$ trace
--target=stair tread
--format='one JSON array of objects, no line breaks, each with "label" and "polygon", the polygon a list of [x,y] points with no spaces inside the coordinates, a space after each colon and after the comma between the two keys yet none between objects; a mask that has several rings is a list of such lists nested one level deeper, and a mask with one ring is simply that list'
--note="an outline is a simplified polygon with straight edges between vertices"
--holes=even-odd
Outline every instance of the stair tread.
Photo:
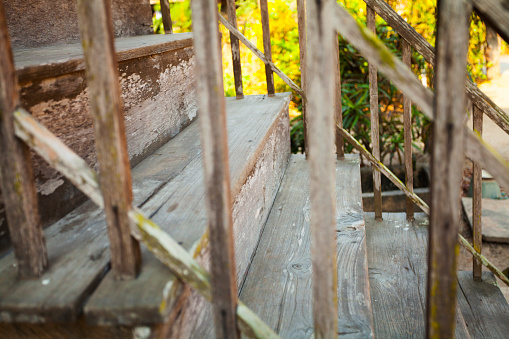
[{"label": "stair tread", "polygon": [[[375,329],[375,336],[382,338],[424,338],[425,334],[427,269],[428,217],[422,213],[416,213],[414,223],[406,221],[406,213],[383,213],[383,221],[374,221],[374,213],[365,213],[367,239],[369,274],[373,314]],[[458,306],[457,311],[456,338],[468,338],[469,336],[464,320]]]},{"label": "stair tread", "polygon": [[[81,43],[73,43],[31,48],[17,49],[13,51],[15,65],[19,81],[23,82],[31,79],[45,77],[56,76],[85,69],[85,65],[83,57],[83,48]],[[176,34],[157,34],[115,38],[115,46],[118,62],[178,49],[192,45],[192,33],[180,33]]]},{"label": "stair tread", "polygon": [[[240,298],[283,338],[309,338],[313,334],[312,299],[312,279],[310,249],[310,209],[308,177],[308,167],[304,156],[293,155],[291,159],[261,238],[259,245],[240,293]],[[345,159],[338,161],[336,193],[337,197],[337,221],[338,307],[339,337],[373,337],[373,331],[368,280],[364,224],[363,220],[359,164],[358,155],[346,155]]]},{"label": "stair tread", "polygon": [[470,334],[472,338],[502,338],[507,337],[509,330],[509,306],[505,298],[497,284],[495,276],[492,272],[483,272],[482,277],[482,282],[475,282],[472,278],[472,272],[463,271],[458,273],[458,281],[459,285],[458,294],[458,303],[461,309]]},{"label": "stair tread", "polygon": [[[83,304],[100,281],[105,277],[88,303],[90,315],[105,323],[105,319],[122,323],[137,320],[147,323],[161,322],[169,312],[171,296],[165,286],[174,279],[169,270],[161,264],[143,248],[143,263],[141,275],[135,280],[127,282],[113,282],[108,271],[109,256],[107,232],[103,213],[88,202],[45,230],[50,266],[47,272],[39,279],[22,281],[18,279],[12,252],[0,259],[0,321],[41,323],[50,321],[63,322],[76,320],[81,313]],[[196,121],[142,162],[133,168],[133,191],[136,204],[185,246],[189,249],[194,247],[205,231],[206,225],[202,174],[202,165],[198,123]],[[251,96],[241,100],[227,98],[228,126],[233,198],[249,174],[254,163],[278,117],[285,112],[290,95],[286,93],[273,97]],[[102,296],[103,300],[93,296]]]}]

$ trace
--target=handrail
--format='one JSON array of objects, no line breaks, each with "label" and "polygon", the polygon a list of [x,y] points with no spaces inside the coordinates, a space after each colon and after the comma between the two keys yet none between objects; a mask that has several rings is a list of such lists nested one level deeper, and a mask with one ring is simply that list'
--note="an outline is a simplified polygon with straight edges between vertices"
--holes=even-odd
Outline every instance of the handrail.
[{"label": "handrail", "polygon": [[[61,172],[66,178],[85,194],[100,208],[104,208],[104,201],[99,187],[98,176],[82,159],[23,108],[18,107],[13,115],[15,126],[15,134],[51,165]],[[189,252],[151,220],[144,215],[136,206],[130,205],[128,216],[131,221],[130,230],[131,235],[146,246],[149,251],[153,254],[181,280],[197,290],[202,296],[211,302],[210,275],[192,256]],[[242,332],[250,338],[280,338],[256,314],[239,301],[237,306],[236,315]]]},{"label": "handrail", "polygon": [[[367,6],[371,7],[385,21],[418,52],[430,63],[434,65],[435,61],[435,48],[409,24],[387,3],[383,0],[364,0]],[[509,116],[488,97],[469,79],[467,79],[466,86],[466,92],[472,103],[476,105],[494,122],[503,130],[509,134]]]}]

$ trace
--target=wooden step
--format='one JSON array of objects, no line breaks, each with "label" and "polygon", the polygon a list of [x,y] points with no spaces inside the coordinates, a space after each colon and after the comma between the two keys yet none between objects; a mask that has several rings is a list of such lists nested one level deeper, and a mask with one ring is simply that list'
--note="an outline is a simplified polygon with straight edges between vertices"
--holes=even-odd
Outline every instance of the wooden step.
[{"label": "wooden step", "polygon": [[[182,34],[154,35],[118,38],[115,43],[119,65],[119,77],[122,93],[129,157],[133,167],[185,128],[197,115],[197,105],[195,91],[193,42],[191,32]],[[80,43],[55,46],[14,50],[14,56],[20,87],[21,101],[23,106],[52,132],[92,166],[96,166],[95,139],[92,117],[89,113],[88,93],[82,47]],[[33,156],[32,161],[38,190],[39,206],[44,226],[49,226],[85,201],[84,195],[73,187],[62,175],[53,169],[39,157]],[[7,225],[2,215],[3,205],[0,197],[0,252],[3,246],[8,245]]]},{"label": "wooden step", "polygon": [[481,282],[474,282],[472,276],[472,272],[458,272],[458,281],[459,285],[458,294],[458,302],[465,320],[471,338],[507,338],[509,335],[509,307],[508,303],[497,284],[495,276],[490,272],[483,272]]},{"label": "wooden step", "polygon": [[[310,209],[308,167],[304,155],[292,155],[289,165],[268,219],[245,281],[241,287],[240,298],[283,338],[309,338],[313,336],[312,297],[312,267],[310,255]],[[373,329],[367,271],[367,263],[360,183],[359,160],[358,155],[347,155],[345,159],[337,162],[337,235],[339,337],[373,337]],[[192,337],[198,338],[208,338],[213,336],[213,328],[210,321],[203,324]]]},{"label": "wooden step", "polygon": [[[169,270],[144,249],[142,271],[136,280],[122,282],[113,280],[108,271],[109,253],[105,222],[102,213],[90,203],[86,203],[46,230],[50,268],[40,279],[19,281],[11,252],[0,260],[0,322],[75,322],[82,313],[86,301],[85,314],[89,323],[127,325],[160,323],[166,320],[181,287]],[[286,167],[290,151],[288,114],[289,94],[279,94],[273,97],[253,96],[240,100],[227,98],[228,125],[232,194],[235,198],[234,213],[238,247],[242,248],[237,255],[240,280],[249,263],[242,258],[250,258],[256,244],[250,237],[258,237]],[[176,137],[159,149],[133,169],[133,181],[135,202],[166,231],[197,256],[206,251],[206,222],[199,127],[197,123],[193,123]]]},{"label": "wooden step", "polygon": [[[405,213],[383,213],[383,221],[374,221],[374,213],[365,213],[369,274],[375,333],[376,338],[425,338],[427,267],[428,219],[425,214],[417,213],[413,222],[407,222]],[[456,338],[468,338],[469,334],[459,308],[457,308]]]}]

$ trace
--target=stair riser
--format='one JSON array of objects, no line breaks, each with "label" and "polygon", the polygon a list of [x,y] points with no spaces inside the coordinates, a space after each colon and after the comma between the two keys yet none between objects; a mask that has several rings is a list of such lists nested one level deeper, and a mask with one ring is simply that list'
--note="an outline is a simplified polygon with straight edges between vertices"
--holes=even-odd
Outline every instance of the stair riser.
[{"label": "stair riser", "polygon": [[[236,264],[237,268],[237,282],[239,287],[243,280],[257,245],[258,241],[274,200],[289,160],[290,152],[288,106],[280,116],[261,153],[243,185],[236,196],[233,207]],[[184,295],[187,300],[183,303],[182,312],[176,321],[171,327],[169,337],[180,338],[209,337],[201,333],[195,333],[202,323],[211,321],[212,314],[211,310],[212,306],[196,292],[192,291],[190,296]],[[199,255],[199,262],[208,269],[210,257],[208,247],[204,247]]]},{"label": "stair riser", "polygon": [[[196,117],[197,107],[194,83],[194,57],[190,38],[186,47],[140,58],[126,60],[119,63],[119,80],[124,104],[126,131],[130,161],[133,167],[181,131]],[[39,120],[93,167],[97,170],[94,131],[92,117],[89,112],[88,93],[86,86],[85,72],[83,70],[54,77],[21,82],[22,103]],[[41,216],[44,224],[48,225],[65,215],[85,200],[84,195],[39,157],[34,157],[32,161],[37,182]],[[8,242],[6,234],[7,225],[2,215],[3,206],[0,206],[0,251]]]}]

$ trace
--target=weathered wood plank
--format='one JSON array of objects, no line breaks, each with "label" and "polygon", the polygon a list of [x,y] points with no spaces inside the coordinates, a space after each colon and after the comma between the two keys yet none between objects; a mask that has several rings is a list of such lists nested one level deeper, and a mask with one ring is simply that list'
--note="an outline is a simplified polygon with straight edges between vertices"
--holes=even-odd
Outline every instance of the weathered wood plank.
[{"label": "weathered wood plank", "polygon": [[500,0],[472,0],[475,10],[481,17],[485,21],[490,24],[491,27],[507,42],[509,42],[509,9],[507,6],[507,2]]},{"label": "weathered wood plank", "polygon": [[192,2],[192,12],[197,75],[198,100],[200,115],[200,136],[202,144],[202,153],[204,173],[205,197],[207,213],[210,253],[211,293],[214,317],[215,333],[218,338],[240,338],[236,320],[237,294],[236,270],[234,248],[232,210],[232,201],[231,197],[225,100],[222,94],[224,91],[222,69],[222,61],[220,47],[216,42],[219,38],[217,27],[217,21],[213,19],[218,15],[216,3],[206,0],[197,0]]},{"label": "weathered wood plank", "polygon": [[[472,213],[473,227],[473,247],[478,253],[482,253],[482,164],[474,162],[473,167],[473,209]],[[475,133],[482,137],[483,119],[483,113],[473,104],[473,128]],[[473,260],[473,277],[475,281],[480,281],[482,277],[482,266],[480,262],[476,260]]]},{"label": "weathered wood plank", "polygon": [[275,65],[272,61],[266,58],[264,54],[239,31],[232,26],[224,17],[219,14],[219,21],[231,32],[247,47],[259,58],[267,65],[269,65],[273,72],[277,74],[284,82],[288,84],[290,88],[300,95],[301,97],[305,99],[306,95],[303,90],[299,87],[287,76],[278,68]]},{"label": "weathered wood plank", "polygon": [[307,92],[308,96],[309,121],[309,131],[310,190],[311,212],[311,260],[313,264],[313,313],[315,332],[315,338],[333,338],[337,332],[337,301],[336,297],[337,269],[334,238],[329,234],[334,228],[336,217],[334,188],[335,184],[334,151],[335,136],[334,119],[334,74],[330,71],[333,67],[333,57],[334,49],[331,43],[335,33],[332,24],[331,0],[322,1],[318,0],[307,0],[307,34],[308,38],[307,53],[309,58],[307,66],[308,84]]},{"label": "weathered wood plank", "polygon": [[3,3],[0,3],[0,172],[1,188],[12,242],[20,277],[36,277],[42,275],[48,264],[48,259],[46,246],[39,215],[35,182],[29,156],[28,147],[15,137],[13,119],[12,114],[19,104],[18,84],[12,55],[10,39],[5,16]]},{"label": "weathered wood plank", "polygon": [[[260,0],[259,2],[261,14],[261,18],[263,37],[264,55],[268,61],[272,62],[271,43],[270,31],[269,18],[268,5],[267,0]],[[271,67],[267,64],[265,64],[265,68],[267,88],[268,95],[274,95],[275,91],[273,73]]]},{"label": "weathered wood plank", "polygon": [[[435,64],[435,50],[433,46],[413,28],[400,16],[395,12],[385,0],[364,0],[366,4],[373,8],[398,34],[410,43],[412,47],[422,55],[427,61],[433,65]],[[468,98],[475,104],[503,130],[509,133],[509,116],[481,91],[471,80],[467,79],[466,84],[466,90]]]},{"label": "weathered wood plank", "polygon": [[[369,63],[369,83],[370,105],[371,136],[372,146],[372,155],[380,162],[379,122],[379,113],[378,90],[378,80],[376,67],[373,63]],[[381,174],[375,167],[373,170],[373,189],[374,195],[375,215],[378,220],[382,220],[382,203],[381,180]],[[368,5],[366,9],[367,13],[367,29],[371,31],[376,37],[376,13]]]},{"label": "weathered wood plank", "polygon": [[168,0],[160,0],[161,13],[162,17],[163,24],[165,32],[166,33],[172,34],[173,32],[171,13],[170,9],[169,2]]},{"label": "weathered wood plank", "polygon": [[[339,49],[338,36],[336,31],[333,35],[333,50],[334,66],[333,70],[334,74],[334,107],[335,125],[343,126],[342,105],[342,96],[340,66],[340,53]],[[344,140],[342,136],[339,131],[335,127],[335,133],[336,155],[338,159],[344,158]]]},{"label": "weathered wood plank", "polygon": [[[283,338],[308,338],[314,335],[313,323],[312,268],[310,253],[311,240],[309,186],[301,184],[309,180],[308,166],[303,155],[293,155],[272,209],[240,296],[243,301]],[[373,337],[373,327],[368,282],[365,240],[361,199],[360,182],[359,159],[357,155],[346,155],[344,160],[338,160],[336,167],[336,194],[337,198],[336,209],[338,218],[335,229],[338,266],[338,329],[337,337],[344,338],[358,337],[367,338]]]},{"label": "weathered wood plank", "polygon": [[427,329],[426,334],[428,338],[440,337],[447,338],[453,337],[455,326],[457,284],[456,280],[458,244],[458,234],[460,222],[460,188],[464,160],[463,156],[465,97],[464,85],[466,74],[466,60],[468,47],[470,6],[467,1],[443,0],[438,5],[437,58],[435,68],[435,78],[436,98],[434,102],[433,144],[432,163],[430,233],[429,240],[427,302]]},{"label": "weathered wood plank", "polygon": [[[509,201],[484,198],[482,201],[481,226],[482,224],[482,239],[485,241],[503,243],[509,243]],[[462,200],[462,204],[466,215],[467,215],[470,227],[473,227],[473,198],[464,197]]]},{"label": "weathered wood plank", "polygon": [[[236,96],[239,99],[244,97],[243,90],[242,74],[239,42],[238,38],[230,31],[230,38],[232,57],[232,63],[233,67]],[[231,25],[237,30],[237,24],[236,7],[235,0],[226,0],[227,7],[227,11],[228,19]]]},{"label": "weathered wood plank", "polygon": [[471,279],[472,272],[458,272],[458,283],[459,287],[458,294],[458,302],[472,338],[505,338],[509,332],[509,315],[508,311],[509,307],[508,303],[497,284],[495,277],[491,272],[482,272],[482,282],[477,282]]},{"label": "weathered wood plank", "polygon": [[[428,218],[425,214],[417,213],[414,221],[407,221],[405,213],[384,213],[383,221],[376,221],[373,213],[365,213],[367,247],[370,285],[374,322],[375,337],[384,338],[425,338],[426,292],[428,223]],[[455,338],[469,338],[468,332],[460,312],[455,317],[456,325]]]},{"label": "weathered wood plank", "polygon": [[[413,169],[412,146],[412,104],[411,99],[408,95],[403,95],[404,136],[404,150],[406,187],[413,192]],[[411,45],[404,39],[402,39],[402,62],[410,68],[411,66]],[[407,197],[406,206],[407,220],[414,220],[414,204],[412,200]]]},{"label": "weathered wood plank", "polygon": [[[376,65],[379,71],[383,73],[405,94],[412,98],[415,104],[419,106],[424,114],[433,121],[433,92],[428,88],[424,87],[411,71],[385,47],[381,41],[368,30],[357,23],[347,10],[338,4],[332,7],[335,13],[334,18],[334,22],[335,28],[349,40],[368,60]],[[467,156],[473,160],[484,164],[484,166],[491,169],[491,174],[503,185],[509,186],[509,162],[504,159],[465,126],[463,133],[465,134],[465,152]]]},{"label": "weathered wood plank", "polygon": [[122,102],[118,80],[118,67],[115,56],[111,18],[110,0],[78,1],[78,12],[90,98],[90,107],[94,120],[97,156],[101,173],[100,180],[108,229],[112,270],[118,280],[136,278],[140,268],[141,260],[139,244],[132,238],[129,229],[128,213],[132,204],[132,185],[124,123]]},{"label": "weathered wood plank", "polygon": [[[301,87],[303,92],[307,91],[306,90],[306,86],[307,78],[306,74],[307,64],[307,59],[306,54],[307,50],[306,27],[306,9],[305,0],[297,0],[297,15],[298,23],[299,45],[299,51],[301,79]],[[304,144],[305,152],[308,144],[307,140],[308,138],[307,129],[308,120],[307,113],[307,103],[306,99],[302,96],[302,116],[303,122]]]}]

